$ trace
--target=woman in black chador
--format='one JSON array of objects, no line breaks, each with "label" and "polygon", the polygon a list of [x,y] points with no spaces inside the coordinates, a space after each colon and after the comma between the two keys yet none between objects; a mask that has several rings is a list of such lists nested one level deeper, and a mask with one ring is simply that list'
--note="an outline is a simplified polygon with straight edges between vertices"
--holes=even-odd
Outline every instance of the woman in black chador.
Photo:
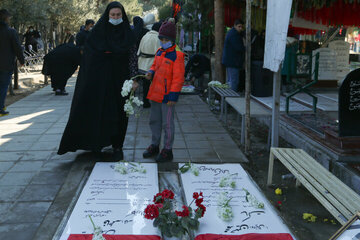
[{"label": "woman in black chador", "polygon": [[[122,149],[127,127],[128,119],[124,110],[125,98],[121,96],[121,91],[124,81],[137,74],[136,42],[123,6],[118,2],[112,2],[107,7],[104,13],[92,30],[87,40],[84,51],[71,108],[70,116],[59,147],[58,154],[62,154],[80,149],[84,150],[99,151],[106,146],[112,145],[114,152],[114,160],[123,160],[123,154]],[[133,88],[137,88],[137,83],[134,83]]]}]

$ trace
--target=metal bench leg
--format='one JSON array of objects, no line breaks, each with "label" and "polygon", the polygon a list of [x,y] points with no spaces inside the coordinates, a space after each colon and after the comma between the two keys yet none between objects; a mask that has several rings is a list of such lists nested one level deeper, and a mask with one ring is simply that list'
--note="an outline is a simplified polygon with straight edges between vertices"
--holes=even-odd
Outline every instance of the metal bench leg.
[{"label": "metal bench leg", "polygon": [[228,106],[226,105],[228,105],[225,101],[224,105],[225,104],[224,108],[225,106],[225,124],[227,124],[227,118]]},{"label": "metal bench leg", "polygon": [[272,183],[273,173],[274,157],[274,156],[271,150],[270,149],[269,165],[268,173],[267,186],[270,186]]},{"label": "metal bench leg", "polygon": [[225,97],[221,96],[221,101],[220,105],[221,103],[221,108],[220,119],[222,120],[223,119],[224,107],[224,98]]},{"label": "metal bench leg", "polygon": [[242,115],[241,124],[241,144],[244,144],[245,142],[245,117],[246,116]]}]

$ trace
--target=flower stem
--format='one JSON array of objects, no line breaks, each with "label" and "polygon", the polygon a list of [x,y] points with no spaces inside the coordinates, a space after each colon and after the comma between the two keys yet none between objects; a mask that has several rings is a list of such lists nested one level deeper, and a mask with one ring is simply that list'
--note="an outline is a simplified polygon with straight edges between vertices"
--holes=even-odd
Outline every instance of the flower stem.
[{"label": "flower stem", "polygon": [[96,227],[90,215],[88,215],[90,219],[94,229],[95,231]]},{"label": "flower stem", "polygon": [[129,79],[132,80],[133,80],[139,77],[141,77],[145,78],[147,76],[145,75],[137,75]]}]

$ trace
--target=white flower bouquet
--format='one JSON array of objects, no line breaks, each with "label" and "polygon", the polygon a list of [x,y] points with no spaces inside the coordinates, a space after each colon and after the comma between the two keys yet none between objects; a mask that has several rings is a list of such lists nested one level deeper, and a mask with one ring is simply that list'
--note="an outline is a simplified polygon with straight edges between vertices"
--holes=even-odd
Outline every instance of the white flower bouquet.
[{"label": "white flower bouquet", "polygon": [[114,167],[114,170],[124,175],[130,172],[137,172],[145,174],[146,172],[146,170],[144,166],[140,163],[129,162],[123,161],[119,161],[121,162],[117,162]]},{"label": "white flower bouquet", "polygon": [[208,84],[209,88],[211,86],[215,87],[224,88],[229,88],[229,85],[227,84],[222,84],[221,82],[217,81],[210,81]]},{"label": "white flower bouquet", "polygon": [[255,196],[249,193],[249,191],[243,188],[243,189],[246,193],[246,201],[250,203],[251,205],[252,206],[259,209],[264,209],[264,203],[259,201],[258,200]]},{"label": "white flower bouquet", "polygon": [[218,217],[224,221],[228,222],[232,220],[234,215],[232,209],[231,205],[230,207],[230,202],[232,198],[229,197],[227,192],[223,192],[219,194],[218,198],[218,202],[217,213]]},{"label": "white flower bouquet", "polygon": [[125,80],[125,81],[122,88],[121,94],[124,98],[125,97],[129,96],[124,105],[124,110],[128,116],[136,114],[137,118],[139,115],[138,113],[135,113],[140,111],[140,107],[144,104],[143,103],[138,97],[134,96],[133,83],[135,82],[132,80],[138,77],[144,77],[141,75],[139,75],[134,77],[129,80]]}]

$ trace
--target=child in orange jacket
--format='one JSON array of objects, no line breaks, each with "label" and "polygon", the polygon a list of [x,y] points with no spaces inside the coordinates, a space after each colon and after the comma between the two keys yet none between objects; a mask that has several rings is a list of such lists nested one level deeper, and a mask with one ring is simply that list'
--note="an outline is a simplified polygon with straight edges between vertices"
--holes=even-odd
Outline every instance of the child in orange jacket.
[{"label": "child in orange jacket", "polygon": [[[184,55],[181,51],[176,51],[175,38],[176,40],[176,27],[174,23],[169,21],[163,23],[159,30],[159,36],[161,48],[157,51],[154,62],[148,73],[146,78],[152,81],[147,97],[151,101],[150,118],[150,126],[152,133],[152,143],[143,154],[143,158],[149,158],[157,155],[156,160],[158,162],[173,160],[172,145],[173,147],[175,129],[174,124],[174,119],[175,105],[178,100],[184,81],[185,66],[184,63]],[[164,145],[162,151],[158,155],[162,129],[165,131],[164,138]]]}]

